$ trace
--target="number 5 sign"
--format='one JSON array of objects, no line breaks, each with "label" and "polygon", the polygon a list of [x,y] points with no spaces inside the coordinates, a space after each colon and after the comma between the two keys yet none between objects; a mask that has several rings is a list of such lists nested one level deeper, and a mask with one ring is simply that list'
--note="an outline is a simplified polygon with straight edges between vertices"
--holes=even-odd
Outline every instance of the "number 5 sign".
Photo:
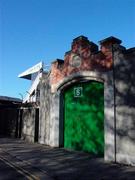
[{"label": "number 5 sign", "polygon": [[82,97],[83,93],[83,88],[81,87],[75,87],[74,90],[74,97]]}]

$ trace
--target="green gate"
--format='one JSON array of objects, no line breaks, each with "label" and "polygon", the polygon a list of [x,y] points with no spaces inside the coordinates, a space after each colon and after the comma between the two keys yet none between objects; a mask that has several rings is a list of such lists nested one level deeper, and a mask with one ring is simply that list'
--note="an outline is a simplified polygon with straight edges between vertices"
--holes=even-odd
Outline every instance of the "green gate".
[{"label": "green gate", "polygon": [[91,82],[75,84],[67,89],[66,90],[64,94],[64,147],[70,149],[79,150],[96,154],[101,155],[104,153],[104,88],[103,83],[98,82],[94,81],[91,81]]}]

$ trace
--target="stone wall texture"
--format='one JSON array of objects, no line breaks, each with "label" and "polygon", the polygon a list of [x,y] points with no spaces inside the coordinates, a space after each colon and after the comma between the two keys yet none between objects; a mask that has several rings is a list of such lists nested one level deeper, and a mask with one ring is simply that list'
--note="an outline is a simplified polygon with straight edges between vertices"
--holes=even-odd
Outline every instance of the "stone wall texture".
[{"label": "stone wall texture", "polygon": [[115,69],[114,68],[115,82],[115,92],[116,98],[115,102],[116,112],[116,161],[122,163],[135,165],[135,49],[132,49],[125,51],[118,49],[114,49],[114,53],[115,59],[114,65]]},{"label": "stone wall texture", "polygon": [[22,113],[22,129],[21,138],[29,142],[34,142],[35,136],[35,123],[36,113],[35,108],[23,108]]}]

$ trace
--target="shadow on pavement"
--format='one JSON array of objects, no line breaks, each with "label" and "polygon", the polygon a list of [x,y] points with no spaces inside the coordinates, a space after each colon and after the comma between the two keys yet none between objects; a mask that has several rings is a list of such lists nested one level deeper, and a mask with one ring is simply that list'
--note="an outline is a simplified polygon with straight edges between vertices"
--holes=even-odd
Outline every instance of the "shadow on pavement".
[{"label": "shadow on pavement", "polygon": [[94,157],[87,153],[78,152],[74,151],[66,150],[63,148],[53,148],[43,145],[37,144],[27,143],[19,139],[0,138],[0,149],[5,152],[9,154],[13,157],[21,160],[21,161],[30,163],[32,167],[36,168],[49,175],[54,179],[63,180],[80,180],[109,179],[107,180],[114,179],[135,179],[135,167],[120,165],[116,164],[106,163],[104,162],[103,158]]}]

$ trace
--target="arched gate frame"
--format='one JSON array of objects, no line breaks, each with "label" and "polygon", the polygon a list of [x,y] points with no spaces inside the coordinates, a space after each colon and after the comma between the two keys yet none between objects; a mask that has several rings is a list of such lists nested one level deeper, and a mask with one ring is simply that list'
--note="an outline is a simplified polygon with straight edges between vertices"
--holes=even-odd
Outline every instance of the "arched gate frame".
[{"label": "arched gate frame", "polygon": [[90,80],[87,78],[80,77],[79,79],[76,79],[76,82],[70,82],[70,85],[66,86],[61,90],[60,111],[60,131],[59,129],[60,137],[60,146],[70,149],[78,150],[87,152],[98,155],[103,156],[104,152],[104,83],[100,80]]},{"label": "arched gate frame", "polygon": [[50,139],[49,145],[57,147],[59,147],[63,145],[62,132],[63,134],[61,119],[62,121],[62,110],[63,112],[61,105],[61,96],[63,89],[76,82],[83,81],[88,81],[93,80],[99,82],[103,82],[104,84],[104,134],[104,139],[105,143],[104,152],[104,159],[107,161],[115,161],[116,155],[116,147],[115,125],[115,121],[114,92],[113,72],[112,71],[105,73],[101,72],[103,73],[96,72],[90,71],[92,72],[85,72],[74,74],[68,77],[61,81],[57,85],[52,87],[52,93],[50,115],[51,130]]}]

